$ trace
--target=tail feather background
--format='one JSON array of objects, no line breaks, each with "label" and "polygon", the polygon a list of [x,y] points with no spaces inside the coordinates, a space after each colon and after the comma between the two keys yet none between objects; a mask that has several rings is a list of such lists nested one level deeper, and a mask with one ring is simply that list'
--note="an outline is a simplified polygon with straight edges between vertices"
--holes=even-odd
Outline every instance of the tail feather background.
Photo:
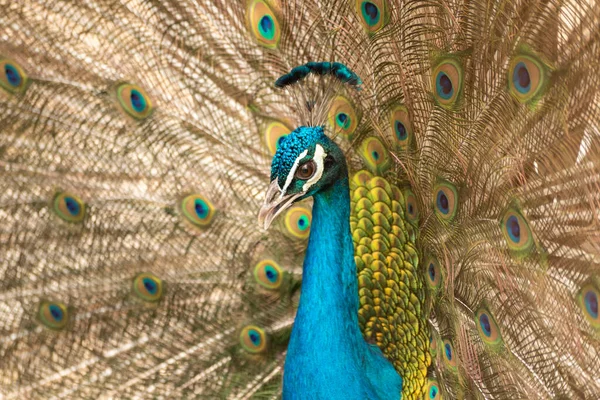
[{"label": "tail feather background", "polygon": [[[405,376],[404,398],[531,399],[594,399],[600,397],[600,321],[597,308],[600,295],[600,10],[595,1],[362,1],[286,2],[274,0],[224,1],[110,1],[0,0],[0,207],[0,392],[6,398],[279,398],[286,347],[300,294],[303,252],[310,227],[310,203],[296,206],[267,232],[255,222],[269,179],[269,166],[279,138],[307,120],[305,108],[319,88],[333,89],[326,130],[346,152],[353,180],[353,226],[359,276],[375,277],[378,256],[386,266],[387,283],[360,279],[365,338],[377,344]],[[363,79],[362,90],[329,86],[329,77],[312,78],[312,84],[291,93],[275,89],[273,82],[296,65],[325,60],[345,63]],[[416,315],[379,305],[394,297],[386,288],[411,286],[421,297],[407,299]],[[395,353],[394,345],[411,351]]]}]

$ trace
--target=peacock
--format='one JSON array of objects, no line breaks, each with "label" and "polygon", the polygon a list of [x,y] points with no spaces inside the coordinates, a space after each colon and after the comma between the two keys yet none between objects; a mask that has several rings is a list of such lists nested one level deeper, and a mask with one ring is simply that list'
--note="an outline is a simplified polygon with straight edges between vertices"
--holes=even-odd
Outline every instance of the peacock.
[{"label": "peacock", "polygon": [[0,0],[0,398],[9,399],[420,399],[600,399],[600,76],[600,4],[595,0],[79,0]]}]

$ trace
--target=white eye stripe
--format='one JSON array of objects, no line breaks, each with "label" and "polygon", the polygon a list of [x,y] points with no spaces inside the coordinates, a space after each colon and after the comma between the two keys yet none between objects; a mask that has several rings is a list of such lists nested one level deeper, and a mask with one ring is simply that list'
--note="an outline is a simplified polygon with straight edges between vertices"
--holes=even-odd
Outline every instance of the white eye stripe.
[{"label": "white eye stripe", "polygon": [[306,182],[303,186],[303,191],[306,192],[317,182],[321,179],[324,171],[324,161],[326,154],[323,148],[317,143],[313,160],[316,163],[317,169],[314,175],[308,180]]},{"label": "white eye stripe", "polygon": [[286,178],[286,181],[283,188],[282,188],[280,197],[282,198],[286,192],[294,177],[297,168],[298,168],[301,159],[302,160],[308,154],[308,150],[305,150],[297,157],[291,169]]}]

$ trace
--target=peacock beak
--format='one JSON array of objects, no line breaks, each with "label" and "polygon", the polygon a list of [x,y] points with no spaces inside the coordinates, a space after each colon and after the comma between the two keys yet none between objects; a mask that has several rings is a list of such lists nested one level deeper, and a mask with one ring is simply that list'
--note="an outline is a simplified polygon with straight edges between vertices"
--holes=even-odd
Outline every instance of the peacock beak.
[{"label": "peacock beak", "polygon": [[276,179],[274,179],[269,186],[265,197],[265,201],[259,212],[258,217],[259,224],[263,225],[266,230],[269,227],[274,219],[282,212],[288,208],[295,200],[305,194],[305,192],[294,193],[294,194],[283,195]]}]

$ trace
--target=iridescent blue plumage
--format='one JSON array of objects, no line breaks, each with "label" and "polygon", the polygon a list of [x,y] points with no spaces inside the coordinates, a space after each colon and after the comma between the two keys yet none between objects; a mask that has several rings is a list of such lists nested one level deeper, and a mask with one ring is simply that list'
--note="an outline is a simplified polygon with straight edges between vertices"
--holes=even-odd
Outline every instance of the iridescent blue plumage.
[{"label": "iridescent blue plumage", "polygon": [[332,63],[326,62],[309,62],[303,65],[295,67],[288,73],[283,75],[275,81],[275,86],[281,88],[299,82],[311,73],[318,75],[332,75],[343,83],[355,86],[358,90],[363,81],[360,78],[344,64],[336,62]]},{"label": "iridescent blue plumage", "polygon": [[[322,127],[300,127],[285,138],[273,159],[271,177],[281,187],[289,188],[282,196],[300,194],[314,197],[312,226],[304,262],[302,294],[289,345],[284,377],[284,399],[324,398],[331,399],[398,399],[402,390],[402,380],[390,362],[385,359],[377,346],[369,344],[364,340],[358,324],[358,314],[359,302],[353,242],[350,230],[350,206],[348,172],[343,152],[324,133]],[[307,189],[306,180],[288,177],[298,165],[298,159],[305,163],[320,155],[322,161],[326,155],[320,153],[321,149],[336,162],[336,169],[320,170],[323,174],[317,183]]]},{"label": "iridescent blue plumage", "polygon": [[279,139],[279,146],[275,155],[272,161],[271,170],[271,180],[276,178],[279,180],[282,188],[287,175],[286,171],[289,172],[296,158],[305,150],[312,150],[310,145],[315,143],[320,139],[325,137],[322,127],[300,127],[288,135]]}]

